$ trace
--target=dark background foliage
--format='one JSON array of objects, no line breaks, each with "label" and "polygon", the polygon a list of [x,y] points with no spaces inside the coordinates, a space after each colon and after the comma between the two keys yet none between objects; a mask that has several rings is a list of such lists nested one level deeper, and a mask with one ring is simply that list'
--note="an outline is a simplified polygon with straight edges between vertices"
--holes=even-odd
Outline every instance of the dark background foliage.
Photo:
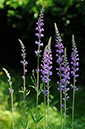
[{"label": "dark background foliage", "polygon": [[52,48],[54,59],[54,67],[53,72],[54,70],[54,77],[56,73],[55,70],[56,65],[55,52],[55,37],[54,22],[56,22],[60,33],[63,40],[63,44],[67,47],[68,58],[70,62],[71,46],[71,38],[73,33],[75,35],[75,39],[79,53],[80,61],[80,70],[79,75],[80,73],[80,78],[78,82],[83,85],[84,85],[84,80],[85,74],[84,70],[85,64],[85,1],[83,0],[63,0],[65,1],[59,0],[42,0],[30,0],[32,1],[26,0],[21,0],[20,2],[17,0],[3,0],[2,4],[0,1],[0,64],[5,64],[10,66],[16,69],[16,70],[20,68],[21,66],[20,62],[21,58],[20,52],[21,54],[20,45],[18,39],[22,40],[26,47],[27,59],[29,63],[28,68],[30,73],[32,69],[36,68],[36,57],[33,50],[37,49],[35,44],[35,40],[37,40],[35,36],[36,30],[35,32],[36,23],[38,16],[39,13],[43,4],[46,3],[45,8],[44,17],[45,27],[44,25],[45,31],[45,37],[43,40],[44,44],[46,45],[50,36],[52,36]]}]

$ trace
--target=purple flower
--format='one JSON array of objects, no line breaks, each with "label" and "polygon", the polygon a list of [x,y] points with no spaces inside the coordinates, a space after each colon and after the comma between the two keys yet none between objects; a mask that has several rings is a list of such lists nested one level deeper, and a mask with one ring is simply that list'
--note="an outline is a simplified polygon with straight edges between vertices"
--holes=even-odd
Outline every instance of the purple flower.
[{"label": "purple flower", "polygon": [[[23,59],[23,61],[19,61],[22,63],[24,70],[24,74],[28,73],[27,72],[27,69],[25,67],[27,66],[28,62],[26,60],[26,51],[25,53],[26,50],[24,45],[22,41],[19,39],[19,40],[21,47],[21,51],[22,51],[21,55]],[[22,78],[24,79],[25,74],[24,76],[23,74]]]},{"label": "purple flower", "polygon": [[24,79],[24,75],[23,74],[22,79]]},{"label": "purple flower", "polygon": [[44,90],[46,91],[42,90],[43,95],[45,93],[46,96],[48,94],[48,90]]},{"label": "purple flower", "polygon": [[62,87],[64,95],[66,95],[66,99],[70,98],[69,97],[67,93],[70,89],[71,88],[67,88],[67,86],[70,82],[69,83],[70,77],[70,69],[69,64],[67,58],[66,49],[65,47],[64,54],[63,69],[63,73],[62,75],[63,77],[62,81],[63,89]]},{"label": "purple flower", "polygon": [[37,33],[35,35],[37,36],[38,40],[39,41],[35,41],[35,45],[36,43],[38,45],[38,49],[39,50],[35,51],[36,56],[39,56],[41,52],[40,47],[44,45],[43,44],[41,41],[41,38],[45,36],[44,35],[42,32],[44,31],[43,25],[44,25],[43,21],[43,17],[44,13],[43,15],[44,10],[44,6],[46,5],[43,5],[41,12],[39,15],[38,22],[35,24],[37,24],[36,31],[37,29]]},{"label": "purple flower", "polygon": [[39,69],[35,69],[35,70],[37,74],[40,70]]},{"label": "purple flower", "polygon": [[[63,78],[63,75],[62,72],[63,72],[64,47],[62,43],[62,40],[60,35],[56,23],[54,24],[55,25],[55,33],[56,33],[56,45],[55,46],[57,49],[56,49],[56,57],[57,57],[57,61],[56,62],[57,62],[57,64],[59,65],[59,68],[56,68],[57,71],[57,73],[59,77],[61,76],[61,78]],[[59,84],[59,87],[58,90],[60,90],[60,88],[62,89],[63,86],[60,83],[59,81],[56,83]],[[60,74],[61,74],[61,75]]]},{"label": "purple flower", "polygon": [[65,118],[65,113],[63,115]]},{"label": "purple flower", "polygon": [[26,51],[25,53],[26,50],[24,45],[22,41],[19,39],[19,40],[21,47],[21,53],[22,51],[21,55],[23,59],[23,61],[20,61],[22,64],[26,66],[28,63],[25,58],[26,58]]},{"label": "purple flower", "polygon": [[48,83],[50,80],[50,75],[52,75],[52,70],[51,72],[52,66],[52,56],[51,52],[52,54],[51,49],[51,39],[50,37],[48,44],[45,48],[42,61],[41,68],[41,74],[42,72],[41,78],[43,82]]},{"label": "purple flower", "polygon": [[[72,47],[71,60],[71,65],[72,65],[71,69],[71,73],[75,79],[74,79],[76,83],[77,79],[76,78],[80,75],[76,73],[78,72],[76,71],[79,71],[79,57],[76,45],[74,37],[74,35],[72,35]],[[78,89],[75,85],[75,91],[79,90]],[[72,83],[71,86],[72,87],[73,87]]]},{"label": "purple flower", "polygon": [[39,54],[43,51],[40,50],[36,50],[38,51],[35,51],[36,56],[40,55],[39,56],[41,55]]},{"label": "purple flower", "polygon": [[25,73],[27,73],[27,69],[25,69]]}]

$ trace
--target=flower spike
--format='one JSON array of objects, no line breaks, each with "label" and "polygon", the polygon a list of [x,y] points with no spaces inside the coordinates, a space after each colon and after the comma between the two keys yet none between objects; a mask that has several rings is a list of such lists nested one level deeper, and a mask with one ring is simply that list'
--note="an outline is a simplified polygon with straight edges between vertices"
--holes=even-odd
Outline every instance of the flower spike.
[{"label": "flower spike", "polygon": [[50,80],[50,75],[52,75],[52,70],[51,72],[52,66],[52,56],[51,52],[52,54],[51,49],[51,36],[48,42],[48,45],[46,46],[44,51],[43,58],[41,66],[42,67],[41,72],[42,73],[41,77],[43,82],[48,83]]}]

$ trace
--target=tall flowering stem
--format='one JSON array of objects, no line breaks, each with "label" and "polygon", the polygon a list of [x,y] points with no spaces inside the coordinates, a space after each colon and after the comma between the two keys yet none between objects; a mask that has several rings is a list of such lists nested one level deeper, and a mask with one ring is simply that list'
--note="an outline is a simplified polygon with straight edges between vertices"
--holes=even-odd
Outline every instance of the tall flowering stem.
[{"label": "tall flowering stem", "polygon": [[62,43],[62,40],[57,27],[56,23],[54,23],[56,36],[56,43],[55,47],[57,48],[56,51],[56,53],[57,61],[56,61],[59,66],[59,68],[56,68],[57,72],[57,73],[59,76],[59,81],[56,83],[59,84],[59,88],[58,89],[60,92],[60,105],[61,119],[61,129],[63,128],[62,121],[62,73],[63,61],[64,53],[63,55],[64,51],[64,49],[63,51],[64,47]]},{"label": "tall flowering stem", "polygon": [[70,88],[67,87],[67,86],[70,82],[69,83],[70,77],[70,69],[69,64],[67,59],[66,48],[64,50],[64,55],[63,68],[62,67],[63,72],[62,77],[63,75],[62,84],[62,88],[64,96],[63,100],[64,102],[64,106],[63,104],[64,110],[64,129],[66,129],[66,109],[67,109],[66,105],[66,101],[67,101],[69,97],[67,92],[68,92]]},{"label": "tall flowering stem", "polygon": [[[43,28],[44,23],[43,23],[43,15],[45,15],[43,13],[44,12],[44,7],[45,5],[43,5],[42,9],[38,19],[38,22],[36,23],[37,24],[36,30],[37,30],[37,33],[35,34],[38,37],[38,41],[35,41],[35,44],[37,44],[38,45],[38,50],[37,51],[35,51],[35,53],[37,57],[37,96],[36,96],[36,117],[37,117],[37,111],[38,111],[38,92],[39,92],[39,62],[40,62],[40,59],[39,58],[40,58],[40,53],[41,53],[41,50],[40,49],[43,46],[43,43],[41,42],[41,38],[44,37],[44,34],[42,33],[45,30]],[[36,127],[35,128],[37,129],[37,120],[36,120]],[[37,118],[38,119],[38,118]]]},{"label": "tall flowering stem", "polygon": [[[47,128],[49,128],[49,93],[50,95],[49,89],[50,85],[49,87],[50,77],[51,74],[52,76],[52,70],[51,72],[52,66],[52,58],[51,43],[51,38],[50,36],[48,43],[48,44],[45,48],[43,56],[43,58],[41,66],[41,71],[42,73],[41,78],[44,84],[44,125],[45,123],[44,129],[46,128],[46,101],[45,103],[46,97],[45,96],[47,95]],[[47,88],[47,93],[46,95],[46,90]],[[46,84],[46,87],[45,86]]]},{"label": "tall flowering stem", "polygon": [[79,57],[78,53],[75,41],[74,36],[73,34],[72,36],[72,47],[71,60],[71,65],[72,65],[71,69],[71,73],[73,77],[73,84],[71,84],[71,86],[73,89],[73,98],[72,111],[72,129],[74,129],[73,125],[74,121],[74,110],[75,96],[75,91],[79,90],[78,89],[75,85],[75,84],[77,80],[76,78],[80,75],[77,74],[77,72],[79,69],[78,65],[79,67],[79,59],[78,55]]},{"label": "tall flowering stem", "polygon": [[19,40],[21,47],[21,51],[22,51],[21,55],[23,59],[23,61],[21,61],[21,62],[23,66],[23,77],[22,75],[23,83],[23,91],[24,105],[24,129],[26,129],[26,102],[25,97],[26,93],[25,80],[25,75],[27,72],[26,65],[28,64],[25,58],[26,58],[26,55],[25,50],[26,52],[25,47],[22,41],[19,39]]},{"label": "tall flowering stem", "polygon": [[8,81],[10,86],[9,91],[11,95],[11,100],[12,112],[12,116],[13,128],[14,129],[14,117],[13,104],[13,94],[14,90],[12,88],[12,84],[11,77],[7,70],[4,68],[3,69],[5,72],[8,78]]}]

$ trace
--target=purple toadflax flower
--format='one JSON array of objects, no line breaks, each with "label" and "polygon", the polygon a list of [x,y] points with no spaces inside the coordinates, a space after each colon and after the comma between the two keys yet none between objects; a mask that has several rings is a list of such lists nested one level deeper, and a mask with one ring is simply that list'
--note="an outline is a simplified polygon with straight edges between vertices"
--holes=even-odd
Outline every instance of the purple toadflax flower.
[{"label": "purple toadflax flower", "polygon": [[44,93],[44,129],[46,126],[46,95],[47,97],[47,108],[48,106],[47,111],[47,121],[48,125],[47,125],[49,129],[49,105],[50,101],[49,96],[49,90],[50,86],[49,85],[50,79],[50,75],[52,75],[52,70],[51,72],[52,66],[52,58],[51,43],[51,36],[48,42],[48,45],[45,47],[42,61],[41,68],[41,74],[42,72],[41,78],[43,82],[44,88],[45,89],[41,91]]},{"label": "purple toadflax flower", "polygon": [[[37,67],[36,71],[37,75],[37,79],[35,80],[37,80],[36,85],[36,93],[37,91],[36,98],[36,113],[37,115],[38,108],[38,102],[39,88],[39,74],[40,68],[39,70],[40,62],[40,57],[41,49],[40,51],[41,47],[42,45],[43,47],[43,43],[41,42],[41,38],[45,36],[44,35],[42,32],[44,31],[43,27],[44,23],[43,24],[43,19],[44,13],[43,15],[44,9],[45,4],[44,4],[39,15],[38,22],[35,24],[37,24],[36,31],[37,29],[37,33],[35,35],[37,36],[38,40],[39,41],[35,41],[35,45],[36,43],[38,45],[38,49],[39,50],[35,51],[35,53],[37,57]],[[36,123],[36,129],[37,127],[37,121]],[[37,116],[37,117],[38,117],[39,116]]]},{"label": "purple toadflax flower", "polygon": [[[55,46],[57,49],[56,49],[56,57],[57,57],[57,61],[56,61],[59,66],[59,68],[56,68],[57,71],[57,74],[60,76],[61,76],[60,78],[62,77],[62,72],[63,72],[64,47],[62,43],[62,40],[60,35],[56,23],[54,24],[55,25],[55,33],[56,33],[56,45]],[[61,85],[59,81],[57,81],[57,84],[59,84],[59,87],[58,90],[60,90],[60,87]],[[62,86],[61,89],[62,89]],[[61,74],[61,75],[60,74]]]},{"label": "purple toadflax flower", "polygon": [[23,64],[24,71],[24,75],[22,77],[24,80],[24,77],[27,72],[27,71],[26,67],[28,63],[25,58],[26,58],[26,53],[25,52],[26,50],[24,45],[22,41],[19,39],[19,40],[21,47],[21,51],[22,51],[21,55],[23,59],[23,61],[19,61]]},{"label": "purple toadflax flower", "polygon": [[47,84],[50,80],[50,75],[52,75],[52,70],[51,72],[52,66],[52,56],[51,52],[52,54],[51,49],[51,39],[50,37],[48,44],[45,48],[43,56],[43,58],[41,66],[41,73],[42,73],[41,77],[42,81],[46,83]]},{"label": "purple toadflax flower", "polygon": [[56,49],[56,53],[57,61],[56,61],[59,66],[59,68],[56,68],[58,76],[59,76],[59,81],[57,81],[57,83],[59,86],[58,90],[60,91],[60,105],[61,119],[61,129],[62,127],[62,87],[63,89],[62,84],[62,80],[63,76],[62,75],[63,69],[63,65],[64,51],[64,47],[62,43],[62,40],[57,27],[56,23],[54,23],[56,36],[56,45],[54,46],[58,49]]},{"label": "purple toadflax flower", "polygon": [[[71,66],[72,64],[71,71],[72,76],[73,75],[75,83],[77,80],[76,78],[80,75],[78,74],[77,73],[77,72],[79,69],[78,65],[79,67],[79,57],[76,45],[74,37],[74,35],[72,35],[72,47],[71,60]],[[78,89],[75,85],[75,91],[79,90]],[[73,87],[72,83],[71,86],[72,87]]]},{"label": "purple toadflax flower", "polygon": [[40,49],[41,46],[43,46],[43,43],[41,42],[41,38],[45,36],[44,35],[42,32],[44,31],[43,25],[44,25],[43,21],[43,17],[44,13],[43,15],[45,3],[42,8],[41,13],[40,12],[39,16],[37,24],[36,22],[37,26],[36,28],[37,32],[35,35],[38,37],[38,41],[34,41],[36,42],[34,43],[38,45],[38,49],[39,50],[35,51],[36,56],[40,56],[40,54],[42,51]]},{"label": "purple toadflax flower", "polygon": [[46,91],[42,90],[43,95],[45,93],[46,96],[48,94],[48,90],[44,90]]},{"label": "purple toadflax flower", "polygon": [[61,106],[63,107],[65,111],[64,110],[65,123],[63,124],[66,124],[66,99],[67,101],[69,97],[67,92],[71,89],[68,87],[67,87],[70,82],[69,83],[70,77],[70,69],[69,64],[67,59],[66,48],[64,50],[64,55],[63,68],[63,72],[62,77],[63,75],[62,84],[62,90],[64,95],[63,99],[64,103],[65,104]]},{"label": "purple toadflax flower", "polygon": [[19,40],[21,47],[21,51],[22,51],[21,55],[23,59],[23,61],[21,61],[22,64],[26,66],[28,63],[25,58],[26,58],[26,53],[25,52],[26,50],[24,45],[22,41],[19,39]]},{"label": "purple toadflax flower", "polygon": [[[66,95],[66,101],[69,97],[67,93],[70,89],[71,88],[67,88],[67,86],[70,82],[69,83],[70,77],[70,69],[69,64],[67,58],[66,49],[66,47],[64,51],[64,55],[63,68],[63,72],[62,76],[63,76],[62,82],[62,86],[63,94]],[[62,99],[65,100],[65,98]]]},{"label": "purple toadflax flower", "polygon": [[72,127],[73,129],[74,119],[74,110],[75,96],[75,91],[79,90],[78,89],[75,85],[75,84],[77,80],[76,78],[80,75],[77,74],[77,72],[79,69],[78,65],[79,67],[79,59],[78,55],[79,57],[78,53],[75,41],[74,36],[73,34],[72,36],[72,47],[71,60],[71,65],[72,65],[71,69],[71,73],[73,76],[73,84],[71,84],[71,86],[73,89],[73,97],[72,110]]}]

